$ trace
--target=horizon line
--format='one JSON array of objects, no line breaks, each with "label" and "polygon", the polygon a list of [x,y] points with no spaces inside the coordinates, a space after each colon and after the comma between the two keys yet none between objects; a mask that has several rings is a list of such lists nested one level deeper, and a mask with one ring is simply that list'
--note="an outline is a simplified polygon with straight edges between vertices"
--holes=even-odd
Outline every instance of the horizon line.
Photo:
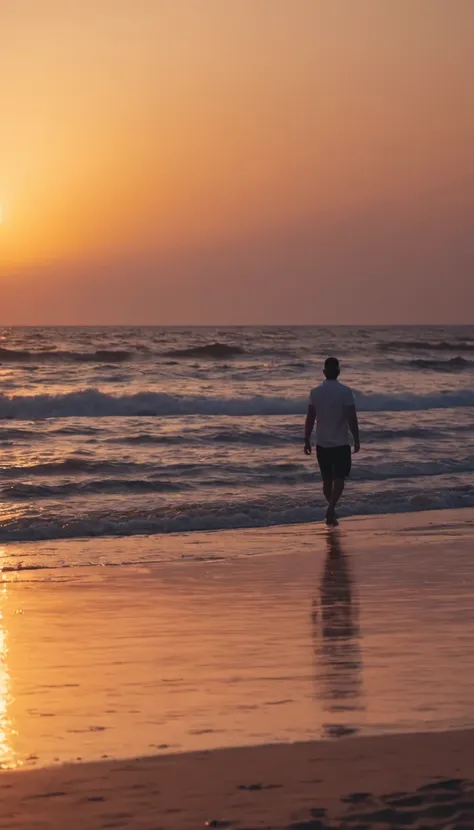
[{"label": "horizon line", "polygon": [[156,323],[17,323],[0,323],[0,328],[21,329],[52,328],[145,328],[182,329],[186,328],[199,329],[212,329],[221,328],[225,329],[258,328],[370,328],[441,328],[445,327],[456,328],[474,327],[474,322],[451,323],[447,322],[417,323],[231,323],[174,323],[170,324]]}]

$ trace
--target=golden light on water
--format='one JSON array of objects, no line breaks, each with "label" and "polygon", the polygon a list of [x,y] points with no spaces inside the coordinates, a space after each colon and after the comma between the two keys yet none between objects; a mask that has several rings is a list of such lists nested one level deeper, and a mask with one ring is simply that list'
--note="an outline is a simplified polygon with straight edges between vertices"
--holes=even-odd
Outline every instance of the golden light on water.
[{"label": "golden light on water", "polygon": [[0,769],[11,769],[20,765],[13,747],[14,730],[11,723],[10,712],[12,700],[11,689],[11,681],[8,662],[8,632],[5,623],[4,607],[7,596],[7,584],[4,580],[0,588]]}]

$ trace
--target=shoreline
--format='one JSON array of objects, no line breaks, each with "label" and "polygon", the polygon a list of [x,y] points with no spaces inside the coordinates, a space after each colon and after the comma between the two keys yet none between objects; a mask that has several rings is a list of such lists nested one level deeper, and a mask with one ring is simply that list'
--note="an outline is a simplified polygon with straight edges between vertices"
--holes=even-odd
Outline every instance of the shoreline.
[{"label": "shoreline", "polygon": [[[238,558],[249,559],[255,556],[272,556],[279,552],[285,553],[281,540],[290,538],[306,542],[309,537],[316,542],[325,536],[327,529],[323,519],[310,522],[252,527],[184,531],[128,536],[79,537],[48,540],[8,541],[2,545],[3,556],[0,571],[7,580],[37,571],[41,579],[41,571],[94,567],[108,568],[132,566],[156,566],[174,564],[198,564],[224,561]],[[407,534],[406,541],[418,533],[436,533],[445,536],[452,532],[469,534],[474,523],[474,507],[435,510],[431,509],[408,512],[349,516],[341,518],[337,532],[344,535],[354,534],[356,539],[363,534],[368,534],[371,545],[375,536],[392,536],[400,532]],[[47,562],[37,560],[43,551],[47,553]],[[60,559],[66,550],[68,554],[67,562]],[[31,553],[38,554],[32,559]],[[130,555],[131,548],[135,556]]]},{"label": "shoreline", "polygon": [[325,828],[390,826],[419,828],[472,827],[474,822],[474,729],[461,731],[355,738],[331,742],[313,742],[257,746],[89,764],[75,764],[30,771],[1,772],[0,783],[4,793],[0,803],[0,828],[7,830],[62,830],[66,825],[73,830],[125,827],[129,830],[174,830],[209,826],[219,828],[266,828],[270,830],[321,830]]}]

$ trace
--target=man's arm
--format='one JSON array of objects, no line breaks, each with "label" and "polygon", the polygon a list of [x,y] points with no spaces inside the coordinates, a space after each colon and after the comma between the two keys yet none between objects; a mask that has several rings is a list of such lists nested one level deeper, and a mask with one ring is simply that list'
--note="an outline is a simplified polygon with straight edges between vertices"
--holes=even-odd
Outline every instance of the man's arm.
[{"label": "man's arm", "polygon": [[354,451],[355,453],[359,452],[360,448],[360,441],[358,420],[356,408],[354,404],[346,407],[346,415],[349,428],[354,439]]},{"label": "man's arm", "polygon": [[314,426],[316,418],[316,411],[314,406],[311,402],[308,407],[305,424],[305,441],[304,450],[305,454],[310,455],[312,451],[311,440],[311,436]]}]

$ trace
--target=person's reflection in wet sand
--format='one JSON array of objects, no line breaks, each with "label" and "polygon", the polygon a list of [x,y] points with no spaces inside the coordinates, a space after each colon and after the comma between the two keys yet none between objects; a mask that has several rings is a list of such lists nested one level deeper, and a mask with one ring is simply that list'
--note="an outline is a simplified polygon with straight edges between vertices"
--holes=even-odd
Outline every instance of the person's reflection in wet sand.
[{"label": "person's reflection in wet sand", "polygon": [[315,647],[316,674],[315,679],[316,695],[323,703],[325,711],[331,714],[331,721],[324,726],[325,735],[332,737],[357,732],[357,726],[354,722],[354,713],[362,711],[362,665],[359,638],[359,620],[357,600],[354,596],[349,562],[342,548],[340,533],[336,530],[329,530],[327,536],[327,553],[319,589],[319,595],[313,601],[312,617]]}]

